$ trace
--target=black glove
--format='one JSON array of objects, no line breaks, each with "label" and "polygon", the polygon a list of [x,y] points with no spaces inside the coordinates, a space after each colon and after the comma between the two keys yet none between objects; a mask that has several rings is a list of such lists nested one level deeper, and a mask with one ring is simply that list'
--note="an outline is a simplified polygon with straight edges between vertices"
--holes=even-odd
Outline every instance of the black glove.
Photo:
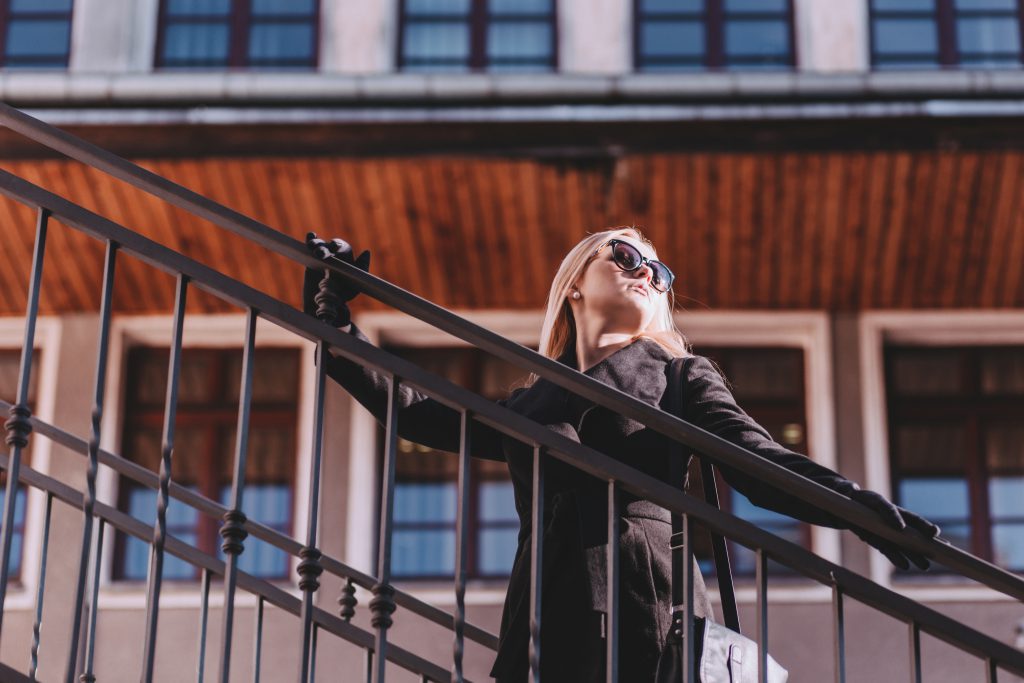
[{"label": "black glove", "polygon": [[[347,280],[326,270],[307,268],[304,275],[303,288],[303,311],[335,327],[344,327],[351,322],[350,312],[346,303],[359,294],[360,290]],[[346,241],[336,238],[328,241],[318,238],[315,232],[309,232],[306,237],[306,244],[315,257],[325,260],[334,257],[368,272],[370,253],[367,249],[354,259],[352,247]],[[323,284],[327,291],[320,292]]]},{"label": "black glove", "polygon": [[[902,530],[909,527],[929,539],[937,537],[941,531],[938,526],[917,514],[897,506],[880,494],[873,491],[862,489],[855,483],[851,482],[839,491],[856,502],[876,512],[886,524],[896,529]],[[851,530],[862,540],[878,550],[896,566],[904,570],[909,569],[911,562],[922,570],[928,569],[930,565],[928,558],[912,550],[900,546],[866,530],[854,526]]]}]

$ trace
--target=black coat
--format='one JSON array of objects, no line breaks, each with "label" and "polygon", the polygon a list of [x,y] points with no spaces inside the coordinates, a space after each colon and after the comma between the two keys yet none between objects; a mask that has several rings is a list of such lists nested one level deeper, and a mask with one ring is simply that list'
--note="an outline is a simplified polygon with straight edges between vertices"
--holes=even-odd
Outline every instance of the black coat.
[{"label": "black coat", "polygon": [[[543,678],[562,682],[591,681],[603,676],[602,614],[605,607],[606,484],[551,458],[545,472],[545,521],[541,657]],[[667,510],[624,494],[620,524],[620,671],[624,680],[641,683],[652,680],[656,663],[665,641],[671,613],[670,517]],[[668,439],[639,423],[581,398],[542,378],[528,388],[517,389],[499,404],[663,480],[668,480]],[[528,671],[532,448],[477,423],[471,435],[473,456],[504,460],[509,466],[520,525],[517,550],[503,612],[499,648],[492,673],[499,681],[526,681]],[[847,481],[835,472],[779,445],[736,404],[725,382],[710,361],[697,355],[688,365],[683,381],[684,419],[832,489]],[[671,354],[655,341],[643,337],[612,354],[583,373],[651,405],[668,410],[667,384]],[[439,450],[458,451],[459,419],[457,412],[404,385],[400,391],[399,434],[404,438]],[[835,517],[737,470],[722,468],[726,480],[755,504],[819,525],[843,527]],[[342,358],[333,358],[326,371],[382,422],[386,414],[386,377]],[[706,590],[698,572],[694,609],[699,617],[711,612]],[[574,349],[558,360],[575,369]],[[366,338],[354,325],[351,332],[366,342]]]}]

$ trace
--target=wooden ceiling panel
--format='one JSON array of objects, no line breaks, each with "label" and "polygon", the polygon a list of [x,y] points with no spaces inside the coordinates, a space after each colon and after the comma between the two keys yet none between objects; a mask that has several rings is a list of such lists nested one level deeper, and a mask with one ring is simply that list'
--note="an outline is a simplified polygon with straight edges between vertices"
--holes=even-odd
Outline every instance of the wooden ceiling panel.
[{"label": "wooden ceiling panel", "polygon": [[[739,308],[852,310],[877,308],[1024,307],[1023,151],[900,151],[660,153],[555,160],[472,156],[165,159],[141,162],[145,167],[300,239],[309,231],[348,238],[356,250],[373,250],[372,271],[423,297],[452,308],[539,308],[560,258],[587,232],[635,222],[654,241],[660,256],[676,271],[678,305],[691,310]],[[4,162],[4,168],[281,299],[298,304],[301,273],[292,263],[93,170],[69,161],[24,159]],[[45,312],[96,310],[102,274],[103,244],[62,225],[51,230],[41,306]],[[0,201],[0,246],[8,256],[8,266],[0,275],[0,311],[10,316],[23,313],[35,220],[32,212],[9,200]],[[127,312],[168,312],[173,304],[173,281],[135,258],[120,259],[115,310]],[[231,306],[207,295],[190,298],[190,311],[230,310]],[[360,299],[356,309],[380,306]]]}]

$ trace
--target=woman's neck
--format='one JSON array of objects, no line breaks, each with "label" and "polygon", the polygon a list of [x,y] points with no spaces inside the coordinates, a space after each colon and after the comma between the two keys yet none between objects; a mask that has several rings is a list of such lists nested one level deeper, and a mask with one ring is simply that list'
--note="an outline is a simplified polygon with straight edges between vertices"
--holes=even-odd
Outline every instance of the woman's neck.
[{"label": "woman's neck", "polygon": [[578,326],[576,332],[576,355],[578,371],[584,372],[631,342],[638,333],[600,328],[595,328],[591,330],[582,329]]}]

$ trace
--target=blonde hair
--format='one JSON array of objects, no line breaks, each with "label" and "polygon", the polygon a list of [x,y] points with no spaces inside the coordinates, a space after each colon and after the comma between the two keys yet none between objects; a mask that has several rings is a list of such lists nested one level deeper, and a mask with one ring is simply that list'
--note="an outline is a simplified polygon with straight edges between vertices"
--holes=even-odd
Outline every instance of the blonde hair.
[{"label": "blonde hair", "polygon": [[[591,234],[585,237],[570,250],[559,266],[552,282],[545,308],[545,314],[540,333],[539,352],[549,358],[557,359],[576,343],[576,330],[574,316],[567,297],[571,287],[585,271],[597,249],[610,239],[623,236],[630,236],[654,248],[636,227],[624,226]],[[658,296],[659,308],[648,327],[634,336],[633,340],[644,337],[654,340],[674,356],[691,356],[690,346],[682,332],[675,325],[672,314],[675,306],[674,294],[670,289],[665,296]],[[532,385],[538,377],[532,373],[525,382],[526,386]]]}]

